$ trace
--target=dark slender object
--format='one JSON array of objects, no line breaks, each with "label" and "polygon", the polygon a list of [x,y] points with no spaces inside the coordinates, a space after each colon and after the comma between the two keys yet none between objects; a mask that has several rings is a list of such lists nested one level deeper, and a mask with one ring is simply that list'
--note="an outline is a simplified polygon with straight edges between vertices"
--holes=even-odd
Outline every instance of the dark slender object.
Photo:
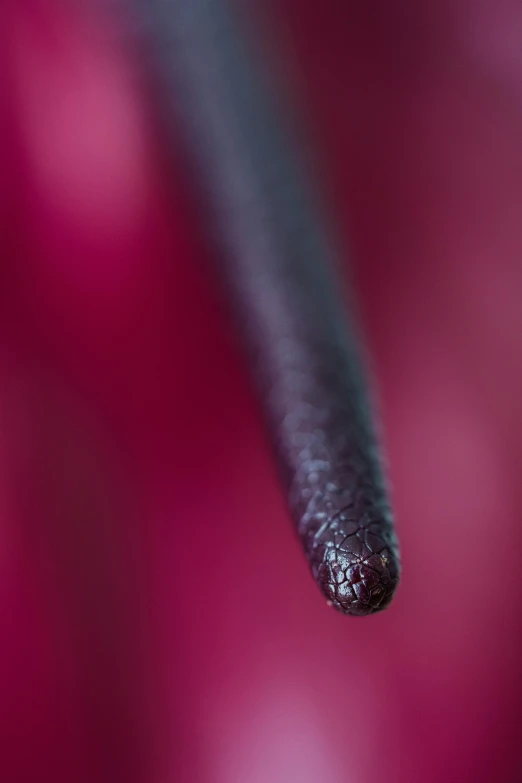
[{"label": "dark slender object", "polygon": [[351,615],[367,615],[389,604],[399,579],[398,552],[369,405],[352,332],[331,269],[333,255],[287,140],[246,40],[226,0],[133,0],[145,24],[158,75],[163,79],[161,96],[168,119],[181,125],[202,196],[223,251],[225,276],[242,324],[287,492],[289,505],[314,576],[324,594],[336,608]]}]

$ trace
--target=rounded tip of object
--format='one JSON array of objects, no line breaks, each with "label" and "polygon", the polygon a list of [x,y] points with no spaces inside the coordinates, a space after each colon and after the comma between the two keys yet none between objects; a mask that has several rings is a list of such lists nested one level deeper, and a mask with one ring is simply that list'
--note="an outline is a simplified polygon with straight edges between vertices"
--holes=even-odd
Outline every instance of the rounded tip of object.
[{"label": "rounded tip of object", "polygon": [[[389,561],[383,573],[379,575],[374,569],[362,563],[355,568],[349,569],[353,572],[341,583],[332,583],[329,578],[319,583],[322,590],[331,606],[342,613],[353,616],[366,616],[383,610],[391,603],[399,581],[396,567],[389,567]],[[394,578],[390,572],[395,572]]]},{"label": "rounded tip of object", "polygon": [[399,582],[399,564],[396,548],[392,545],[383,545],[379,552],[368,553],[366,557],[360,551],[353,551],[346,541],[345,546],[331,546],[324,549],[322,562],[314,568],[317,583],[331,606],[342,613],[354,616],[365,616],[384,610],[391,602]]}]

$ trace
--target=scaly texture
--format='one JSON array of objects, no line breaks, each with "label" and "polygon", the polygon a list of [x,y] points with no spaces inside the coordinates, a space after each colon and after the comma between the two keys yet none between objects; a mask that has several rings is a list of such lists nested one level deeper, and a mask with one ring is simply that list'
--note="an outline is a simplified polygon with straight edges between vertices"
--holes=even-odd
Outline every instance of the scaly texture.
[{"label": "scaly texture", "polygon": [[288,140],[259,67],[226,0],[132,0],[142,21],[160,88],[162,118],[181,127],[198,190],[223,261],[221,267],[244,337],[294,519],[315,579],[330,602],[345,614],[365,615],[386,607],[398,582],[397,545],[353,329],[346,320],[346,309],[334,278],[335,255],[306,182],[294,158],[294,145]]},{"label": "scaly texture", "polygon": [[271,375],[272,391],[268,398],[274,431],[278,434],[277,446],[281,462],[285,465],[290,507],[296,522],[314,577],[329,600],[337,608],[349,614],[367,614],[384,608],[390,601],[398,581],[398,559],[390,509],[386,499],[374,436],[361,403],[361,390],[353,387],[349,379],[356,370],[344,355],[336,355],[317,347],[303,336],[299,341],[299,327],[294,324],[294,349],[287,353],[288,358],[275,377]]}]

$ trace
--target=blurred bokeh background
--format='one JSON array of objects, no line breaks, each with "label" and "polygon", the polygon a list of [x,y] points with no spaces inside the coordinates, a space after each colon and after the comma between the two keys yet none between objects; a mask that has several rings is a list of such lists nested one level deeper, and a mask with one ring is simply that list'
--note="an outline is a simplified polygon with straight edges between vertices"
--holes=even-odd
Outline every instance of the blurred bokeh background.
[{"label": "blurred bokeh background", "polygon": [[515,0],[353,2],[349,0],[271,0],[262,7],[274,30],[267,51],[295,89],[355,283],[378,382],[403,556],[403,581],[393,606],[381,615],[364,619],[343,618],[328,609],[313,583],[286,514],[234,332],[205,272],[205,228],[193,215],[184,181],[150,112],[146,82],[125,30],[101,4],[65,0],[4,0],[0,9],[2,96],[0,206],[0,778],[7,783],[35,781],[117,783],[403,783],[515,781],[521,778],[522,544],[522,5]]}]

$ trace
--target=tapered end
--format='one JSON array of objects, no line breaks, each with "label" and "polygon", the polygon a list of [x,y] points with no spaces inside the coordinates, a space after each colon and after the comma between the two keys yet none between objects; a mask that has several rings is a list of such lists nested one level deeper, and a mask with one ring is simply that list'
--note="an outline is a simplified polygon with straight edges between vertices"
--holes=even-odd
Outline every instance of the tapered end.
[{"label": "tapered end", "polygon": [[395,537],[389,525],[374,521],[362,520],[357,526],[352,522],[348,524],[338,519],[317,539],[309,555],[314,577],[329,604],[342,613],[355,616],[363,616],[373,614],[386,608],[391,602],[399,582],[400,568]]},{"label": "tapered end", "polygon": [[[366,561],[357,562],[343,570],[338,567],[338,558],[333,569],[326,562],[319,572],[317,581],[328,601],[334,608],[345,614],[357,616],[365,616],[385,609],[391,602],[398,584],[398,568],[393,554],[374,555]],[[336,553],[331,551],[335,559]]]}]

